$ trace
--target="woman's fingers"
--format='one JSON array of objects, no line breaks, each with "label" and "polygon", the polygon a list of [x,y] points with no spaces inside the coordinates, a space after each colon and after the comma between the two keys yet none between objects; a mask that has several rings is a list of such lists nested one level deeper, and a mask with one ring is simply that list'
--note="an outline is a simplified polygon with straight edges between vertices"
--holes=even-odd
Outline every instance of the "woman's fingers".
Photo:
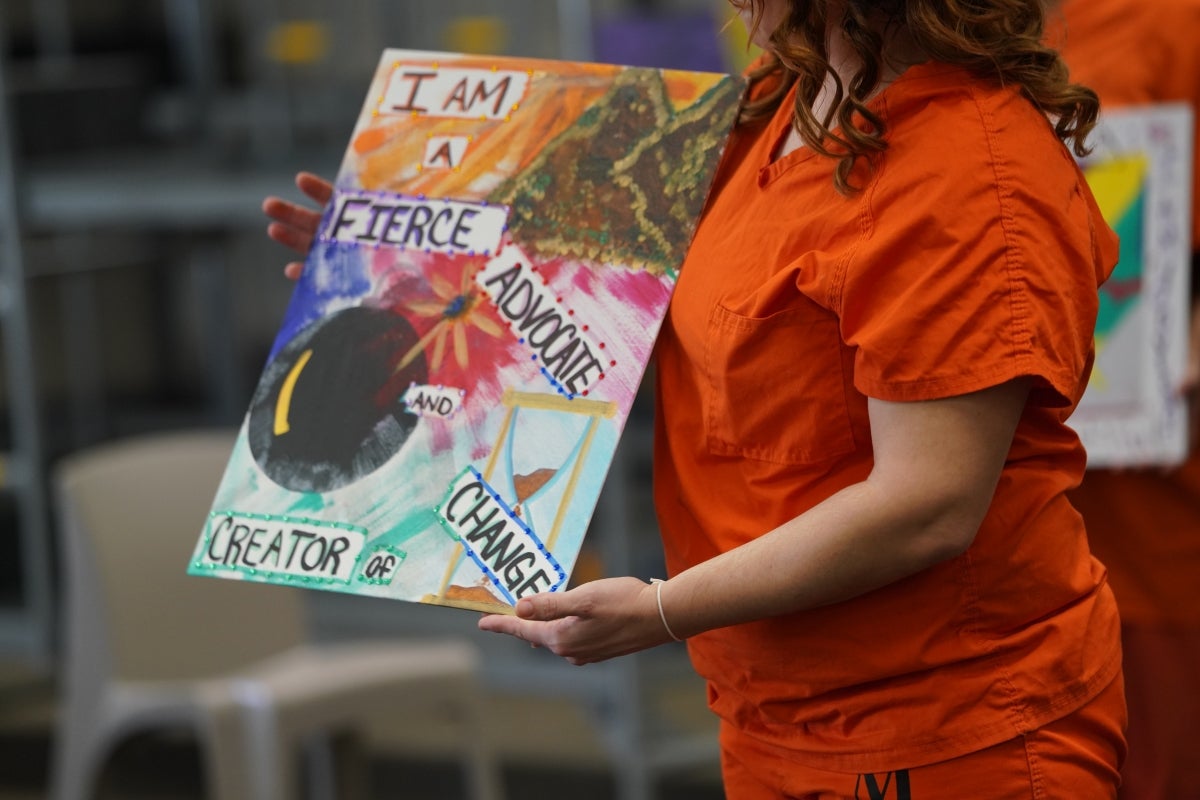
[{"label": "woman's fingers", "polygon": [[521,599],[516,606],[516,615],[488,615],[481,618],[478,624],[479,630],[507,634],[558,653],[562,631],[559,621],[578,614],[573,602],[575,590],[562,593],[544,593]]},{"label": "woman's fingers", "polygon": [[[267,232],[269,238],[298,253],[307,254],[315,237],[320,218],[319,213],[276,198],[268,198],[263,205],[264,212],[274,220],[268,225]],[[284,273],[290,279],[295,280],[299,278],[303,270],[303,261],[292,261],[285,266]]]},{"label": "woman's fingers", "polygon": [[520,619],[504,614],[488,614],[481,617],[478,621],[478,626],[479,630],[516,636],[519,630]]},{"label": "woman's fingers", "polygon": [[478,627],[481,631],[505,634],[529,643],[533,647],[549,647],[551,634],[550,624],[546,622],[531,621],[512,616],[500,614],[490,614],[479,619]]},{"label": "woman's fingers", "polygon": [[[311,247],[320,224],[322,212],[273,196],[265,199],[262,205],[263,212],[272,220],[268,225],[267,232],[269,238],[302,255],[306,255]],[[310,199],[323,208],[333,196],[333,184],[310,172],[299,172],[295,179],[296,186]],[[284,273],[289,279],[296,280],[303,273],[304,263],[300,261],[292,261],[285,266]]]},{"label": "woman's fingers", "polygon": [[329,202],[333,194],[333,187],[332,183],[312,173],[306,172],[299,172],[295,180],[296,186],[307,196],[321,206]]},{"label": "woman's fingers", "polygon": [[320,212],[274,197],[269,197],[263,204],[263,212],[273,220],[281,224],[314,234],[319,226],[321,216]]}]

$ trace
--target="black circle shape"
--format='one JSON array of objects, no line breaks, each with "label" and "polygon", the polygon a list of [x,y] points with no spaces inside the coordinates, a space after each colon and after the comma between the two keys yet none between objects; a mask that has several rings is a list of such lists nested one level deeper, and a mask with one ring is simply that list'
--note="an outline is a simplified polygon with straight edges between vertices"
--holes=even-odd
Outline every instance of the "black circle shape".
[{"label": "black circle shape", "polygon": [[[420,338],[405,317],[385,309],[358,307],[342,310],[309,325],[284,346],[265,369],[250,406],[248,432],[250,449],[257,463],[272,481],[292,491],[325,492],[344,487],[374,472],[400,450],[419,419],[407,411],[401,399],[411,383],[426,384],[429,376],[423,351],[401,370],[396,366]],[[290,402],[279,403],[292,372]]]}]

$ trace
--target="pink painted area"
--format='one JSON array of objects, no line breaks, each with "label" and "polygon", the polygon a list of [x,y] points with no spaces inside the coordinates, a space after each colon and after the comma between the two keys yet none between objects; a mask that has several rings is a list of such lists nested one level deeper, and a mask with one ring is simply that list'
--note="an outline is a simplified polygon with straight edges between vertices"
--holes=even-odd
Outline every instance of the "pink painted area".
[{"label": "pink painted area", "polygon": [[[429,384],[465,390],[465,414],[450,420],[429,422],[432,455],[464,447],[474,459],[486,456],[491,443],[480,438],[477,422],[501,404],[505,388],[552,393],[557,390],[521,339],[508,325],[489,297],[483,296],[471,275],[487,264],[486,256],[464,256],[380,249],[369,260],[373,288],[363,303],[388,309],[404,317],[421,337]],[[673,285],[669,278],[620,266],[586,263],[563,257],[533,262],[563,308],[572,310],[571,322],[585,327],[587,339],[603,346],[604,377],[589,389],[589,397],[614,401],[626,414],[633,402]],[[439,339],[442,356],[435,366]],[[466,348],[455,348],[459,338]]]},{"label": "pink painted area", "polygon": [[607,313],[620,312],[628,316],[628,324],[639,328],[644,332],[633,339],[646,339],[644,331],[651,326],[657,326],[669,300],[673,284],[668,280],[644,270],[634,270],[624,267],[587,265],[568,259],[559,258],[543,262],[538,265],[539,271],[553,283],[562,286],[563,274],[568,275],[565,285],[573,298],[590,297],[598,304],[605,304]]},{"label": "pink painted area", "polygon": [[607,357],[618,362],[617,367],[608,371],[595,396],[617,402],[624,412],[628,411],[638,390],[642,373],[650,357],[659,325],[670,298],[673,282],[668,278],[645,271],[614,265],[587,264],[569,259],[552,259],[539,264],[538,269],[562,297],[564,304],[575,308],[580,318],[591,322],[590,336],[605,340]]},{"label": "pink painted area", "polygon": [[[425,343],[421,351],[427,365],[429,384],[466,390],[466,416],[430,424],[432,453],[436,454],[452,449],[460,438],[473,436],[475,426],[458,424],[482,416],[499,405],[506,387],[531,381],[537,376],[520,362],[522,353],[491,305],[478,295],[468,274],[479,269],[487,260],[481,256],[460,256],[414,251],[379,251],[370,262],[375,290],[364,302],[385,307],[405,317]],[[435,367],[439,338],[441,357]],[[457,308],[467,308],[469,313],[455,314]],[[475,442],[471,449],[478,450],[485,443]],[[460,337],[465,348],[455,346]]]}]

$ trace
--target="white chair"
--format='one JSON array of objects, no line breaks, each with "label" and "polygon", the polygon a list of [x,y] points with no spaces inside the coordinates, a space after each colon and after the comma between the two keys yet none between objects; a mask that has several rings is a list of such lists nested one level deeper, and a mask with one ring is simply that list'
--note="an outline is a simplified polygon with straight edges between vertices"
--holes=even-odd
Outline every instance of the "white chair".
[{"label": "white chair", "polygon": [[463,640],[412,640],[321,646],[307,643],[299,589],[187,576],[185,570],[234,442],[234,433],[222,430],[157,434],[100,446],[62,459],[53,478],[64,566],[62,701],[51,780],[53,800],[84,800],[91,796],[100,770],[116,745],[130,735],[167,726],[190,726],[202,747],[210,796],[219,800],[297,800],[302,750],[315,736],[348,733],[369,713],[401,719],[418,713],[450,713],[462,725],[461,756],[473,796],[493,800],[501,795],[496,766],[482,736],[476,650]]}]

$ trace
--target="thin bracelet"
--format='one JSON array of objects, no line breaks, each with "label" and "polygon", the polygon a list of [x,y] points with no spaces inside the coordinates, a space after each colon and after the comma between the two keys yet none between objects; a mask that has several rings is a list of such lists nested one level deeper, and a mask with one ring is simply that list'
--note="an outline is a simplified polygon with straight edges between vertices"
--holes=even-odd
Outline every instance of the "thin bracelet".
[{"label": "thin bracelet", "polygon": [[652,578],[650,582],[656,585],[656,597],[659,615],[665,630],[674,641],[680,642],[684,640],[675,635],[668,623],[665,615],[662,602],[661,591],[664,582],[662,579]]}]

